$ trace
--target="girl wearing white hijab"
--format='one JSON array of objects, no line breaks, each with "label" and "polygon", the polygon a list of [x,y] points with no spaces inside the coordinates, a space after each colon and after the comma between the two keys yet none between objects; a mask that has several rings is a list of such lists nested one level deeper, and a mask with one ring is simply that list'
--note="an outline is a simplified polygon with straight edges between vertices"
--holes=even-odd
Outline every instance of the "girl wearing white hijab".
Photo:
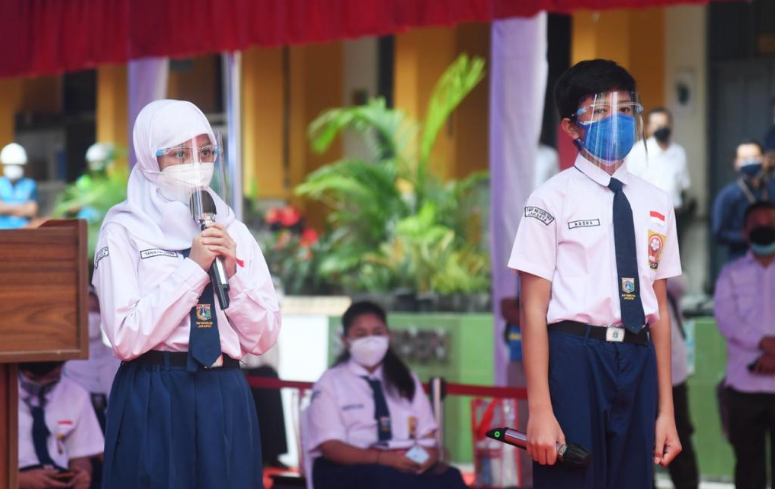
[{"label": "girl wearing white hijab", "polygon": [[[109,398],[103,487],[112,489],[157,488],[262,488],[261,452],[256,414],[250,390],[237,364],[246,354],[263,354],[275,344],[280,328],[279,307],[266,262],[254,238],[226,204],[212,192],[219,221],[202,231],[191,217],[186,189],[208,184],[180,157],[191,144],[217,151],[213,132],[204,114],[190,102],[163,100],[149,103],[136,118],[133,135],[137,162],[129,178],[126,200],[111,209],[104,220],[95,256],[94,284],[100,301],[103,328],[122,364],[116,376]],[[229,308],[223,311],[214,299],[208,271],[215,257],[220,257],[229,276]]]}]

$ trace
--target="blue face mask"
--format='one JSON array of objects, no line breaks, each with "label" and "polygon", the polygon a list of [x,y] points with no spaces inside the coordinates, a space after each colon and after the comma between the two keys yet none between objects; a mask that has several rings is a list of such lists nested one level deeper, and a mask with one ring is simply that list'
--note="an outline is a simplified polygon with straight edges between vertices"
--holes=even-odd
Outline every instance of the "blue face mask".
[{"label": "blue face mask", "polygon": [[751,249],[754,254],[758,256],[769,256],[775,253],[775,243],[767,245],[763,245],[751,243]]},{"label": "blue face mask", "polygon": [[757,159],[743,162],[739,170],[740,174],[746,178],[750,178],[749,179],[757,177],[761,173],[763,165],[761,161]]},{"label": "blue face mask", "polygon": [[586,129],[584,140],[578,142],[582,147],[606,166],[612,166],[626,157],[634,146],[636,134],[636,125],[634,117],[626,114],[616,114],[582,126]]},{"label": "blue face mask", "polygon": [[753,253],[758,256],[769,256],[775,253],[775,228],[768,226],[761,226],[751,230],[749,234],[750,247]]}]

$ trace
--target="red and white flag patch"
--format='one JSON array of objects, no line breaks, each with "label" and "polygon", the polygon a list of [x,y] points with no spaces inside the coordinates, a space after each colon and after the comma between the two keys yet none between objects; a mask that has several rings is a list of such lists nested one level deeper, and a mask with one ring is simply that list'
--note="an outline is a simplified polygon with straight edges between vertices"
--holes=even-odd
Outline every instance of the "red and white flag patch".
[{"label": "red and white flag patch", "polygon": [[665,216],[662,214],[656,211],[650,211],[650,217],[652,222],[664,227],[665,225]]}]

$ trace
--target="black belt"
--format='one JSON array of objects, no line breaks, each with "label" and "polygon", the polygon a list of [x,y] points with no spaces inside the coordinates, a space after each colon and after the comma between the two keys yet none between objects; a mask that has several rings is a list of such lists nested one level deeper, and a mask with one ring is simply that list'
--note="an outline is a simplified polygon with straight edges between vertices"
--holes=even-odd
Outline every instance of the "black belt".
[{"label": "black belt", "polygon": [[[590,327],[589,338],[604,341],[617,342],[608,339],[607,336],[608,327],[598,326],[589,326],[586,324],[574,321],[563,321],[551,324],[548,326],[550,330],[558,331],[578,336],[585,337],[587,333],[587,329]],[[644,346],[649,345],[649,335],[650,327],[646,325],[636,334],[631,332],[621,327],[616,328],[622,331],[618,333],[624,332],[624,339],[619,342],[631,343]]]},{"label": "black belt", "polygon": [[[166,365],[165,356],[169,355],[169,365],[175,367],[186,367],[188,359],[188,352],[168,352],[151,350],[129,362],[144,365],[156,365],[161,366]],[[239,361],[232,358],[224,354],[222,367],[239,368]]]}]

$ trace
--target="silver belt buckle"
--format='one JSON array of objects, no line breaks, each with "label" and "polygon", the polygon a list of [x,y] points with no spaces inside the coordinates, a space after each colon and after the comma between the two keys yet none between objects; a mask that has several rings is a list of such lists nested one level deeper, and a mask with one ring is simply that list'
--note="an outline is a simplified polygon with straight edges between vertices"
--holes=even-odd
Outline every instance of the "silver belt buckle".
[{"label": "silver belt buckle", "polygon": [[625,337],[625,328],[618,326],[606,326],[606,342],[623,342]]}]

